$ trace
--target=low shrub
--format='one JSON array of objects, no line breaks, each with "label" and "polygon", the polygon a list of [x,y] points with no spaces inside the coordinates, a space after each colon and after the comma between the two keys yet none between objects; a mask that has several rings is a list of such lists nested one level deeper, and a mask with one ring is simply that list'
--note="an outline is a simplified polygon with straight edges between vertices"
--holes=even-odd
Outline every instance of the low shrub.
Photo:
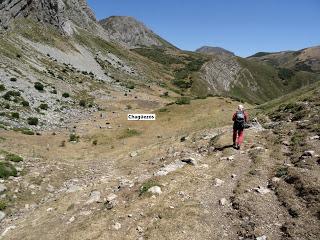
[{"label": "low shrub", "polygon": [[181,105],[190,104],[191,101],[190,98],[186,97],[182,97],[178,99],[177,99],[175,103],[178,105]]},{"label": "low shrub", "polygon": [[22,106],[25,107],[29,107],[30,106],[29,102],[28,102],[25,100],[24,99],[21,103]]},{"label": "low shrub", "polygon": [[83,99],[79,101],[79,105],[82,107],[86,107],[86,100]]},{"label": "low shrub", "polygon": [[62,94],[62,97],[67,98],[71,97],[70,96],[70,94],[66,92]]},{"label": "low shrub", "polygon": [[0,178],[5,178],[5,179],[11,176],[17,176],[17,171],[16,169],[11,163],[7,162],[0,162]]},{"label": "low shrub", "polygon": [[2,84],[0,84],[0,92],[7,90],[6,89],[4,85]]},{"label": "low shrub", "polygon": [[37,119],[39,118],[33,117],[29,117],[27,120],[29,125],[33,125],[34,126],[38,125],[39,120]]},{"label": "low shrub", "polygon": [[5,157],[5,160],[8,161],[15,162],[19,162],[23,161],[23,158],[21,156],[11,153],[7,153]]},{"label": "low shrub", "polygon": [[73,133],[74,134],[70,134],[69,137],[69,142],[79,142],[80,136],[77,135]]},{"label": "low shrub", "polygon": [[37,89],[39,91],[43,91],[44,89],[44,85],[43,84],[39,82],[35,82],[34,85],[35,89]]},{"label": "low shrub", "polygon": [[48,104],[47,104],[44,103],[40,104],[39,108],[43,110],[48,110],[49,106],[48,108]]},{"label": "low shrub", "polygon": [[11,115],[12,118],[19,119],[20,117],[20,116],[18,112],[12,112]]}]

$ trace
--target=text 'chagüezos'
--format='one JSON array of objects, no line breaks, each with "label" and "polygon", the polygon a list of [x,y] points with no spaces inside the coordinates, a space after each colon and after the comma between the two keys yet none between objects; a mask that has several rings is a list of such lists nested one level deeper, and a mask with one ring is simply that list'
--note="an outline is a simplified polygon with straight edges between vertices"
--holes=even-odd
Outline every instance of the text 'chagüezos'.
[{"label": "text 'chag\u00fcezos'", "polygon": [[151,121],[156,120],[156,115],[154,114],[128,114],[128,120],[131,121]]}]

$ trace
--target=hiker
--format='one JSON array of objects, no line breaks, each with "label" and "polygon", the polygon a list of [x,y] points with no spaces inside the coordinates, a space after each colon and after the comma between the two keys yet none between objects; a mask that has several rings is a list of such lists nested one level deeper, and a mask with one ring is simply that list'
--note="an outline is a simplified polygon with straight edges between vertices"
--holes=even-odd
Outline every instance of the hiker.
[{"label": "hiker", "polygon": [[244,139],[244,133],[245,123],[247,123],[248,119],[248,115],[246,111],[245,113],[244,106],[239,104],[238,109],[234,114],[232,118],[233,122],[234,120],[233,131],[233,146],[234,148],[239,150],[242,143]]}]

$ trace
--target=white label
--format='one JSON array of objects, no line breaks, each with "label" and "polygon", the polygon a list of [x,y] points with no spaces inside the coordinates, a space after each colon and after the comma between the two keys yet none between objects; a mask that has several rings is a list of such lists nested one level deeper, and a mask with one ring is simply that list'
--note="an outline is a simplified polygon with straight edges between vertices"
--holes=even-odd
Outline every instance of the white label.
[{"label": "white label", "polygon": [[156,115],[154,114],[128,114],[128,120],[131,121],[152,121],[156,120]]}]

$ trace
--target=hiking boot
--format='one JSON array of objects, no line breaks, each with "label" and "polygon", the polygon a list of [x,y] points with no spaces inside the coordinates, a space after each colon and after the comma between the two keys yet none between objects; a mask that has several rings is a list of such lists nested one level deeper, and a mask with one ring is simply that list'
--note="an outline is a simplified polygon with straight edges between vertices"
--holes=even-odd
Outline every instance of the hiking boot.
[{"label": "hiking boot", "polygon": [[238,144],[236,148],[238,150],[240,150],[240,145]]},{"label": "hiking boot", "polygon": [[234,142],[233,144],[233,148],[236,149],[237,149],[237,146]]}]

